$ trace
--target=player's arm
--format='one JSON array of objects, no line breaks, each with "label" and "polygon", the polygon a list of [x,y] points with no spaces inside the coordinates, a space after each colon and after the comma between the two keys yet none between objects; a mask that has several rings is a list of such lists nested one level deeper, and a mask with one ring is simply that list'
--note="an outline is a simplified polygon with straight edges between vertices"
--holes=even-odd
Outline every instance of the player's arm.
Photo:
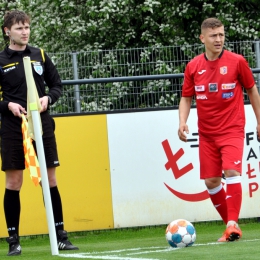
[{"label": "player's arm", "polygon": [[182,97],[179,104],[179,126],[178,135],[180,139],[181,140],[185,142],[187,141],[187,137],[185,133],[189,134],[188,126],[186,123],[189,115],[192,101],[192,97]]},{"label": "player's arm", "polygon": [[257,123],[257,131],[259,139],[260,137],[260,97],[256,86],[255,84],[252,88],[248,89],[246,89],[248,96],[256,117]]}]

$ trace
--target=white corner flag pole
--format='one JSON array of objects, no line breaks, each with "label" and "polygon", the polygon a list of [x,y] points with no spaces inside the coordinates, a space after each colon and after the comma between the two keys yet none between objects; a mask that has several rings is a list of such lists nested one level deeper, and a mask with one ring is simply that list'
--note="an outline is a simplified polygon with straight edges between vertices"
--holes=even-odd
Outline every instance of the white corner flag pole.
[{"label": "white corner flag pole", "polygon": [[49,184],[46,165],[44,149],[43,150],[42,134],[40,116],[38,109],[36,97],[35,93],[37,93],[35,83],[33,77],[30,57],[24,57],[23,60],[25,72],[27,86],[28,96],[28,100],[30,109],[32,117],[34,132],[39,163],[41,175],[42,185],[45,205],[49,232],[52,255],[58,255],[59,253],[58,248],[54,221],[53,210],[51,201]]}]

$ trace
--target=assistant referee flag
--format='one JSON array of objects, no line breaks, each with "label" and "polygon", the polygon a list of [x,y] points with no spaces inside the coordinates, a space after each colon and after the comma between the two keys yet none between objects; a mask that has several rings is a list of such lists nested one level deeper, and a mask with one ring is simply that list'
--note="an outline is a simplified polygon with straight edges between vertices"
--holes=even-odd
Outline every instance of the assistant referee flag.
[{"label": "assistant referee flag", "polygon": [[24,114],[22,114],[22,128],[23,142],[25,161],[25,165],[27,169],[29,169],[31,179],[35,185],[36,186],[40,183],[41,179],[40,168],[39,163],[34,147],[32,143],[32,140],[29,134],[28,127],[28,122]]}]

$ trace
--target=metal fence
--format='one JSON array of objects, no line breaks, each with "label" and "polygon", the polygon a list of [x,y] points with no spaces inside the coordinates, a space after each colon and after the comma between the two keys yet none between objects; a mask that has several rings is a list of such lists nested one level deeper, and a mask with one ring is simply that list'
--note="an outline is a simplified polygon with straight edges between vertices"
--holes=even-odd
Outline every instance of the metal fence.
[{"label": "metal fence", "polygon": [[[204,45],[183,45],[183,46],[151,47],[130,49],[100,50],[89,52],[55,53],[48,53],[59,71],[64,87],[62,97],[51,108],[51,114],[100,112],[150,108],[169,107],[177,106],[179,102],[184,69],[189,60],[204,51]],[[259,41],[245,41],[241,42],[232,42],[226,43],[225,48],[244,56],[253,70],[256,81],[260,83],[258,71],[255,69],[260,67]]]}]

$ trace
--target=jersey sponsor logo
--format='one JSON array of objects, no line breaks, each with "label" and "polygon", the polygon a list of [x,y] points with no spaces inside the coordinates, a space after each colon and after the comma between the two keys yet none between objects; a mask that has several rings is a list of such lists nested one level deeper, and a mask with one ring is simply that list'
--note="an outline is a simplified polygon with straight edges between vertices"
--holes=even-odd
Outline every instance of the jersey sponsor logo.
[{"label": "jersey sponsor logo", "polygon": [[206,70],[202,70],[198,72],[199,75],[200,73],[200,75],[204,73],[205,71],[206,73]]},{"label": "jersey sponsor logo", "polygon": [[204,91],[205,91],[205,86],[203,85],[199,85],[201,86],[195,86],[195,91],[199,92]]},{"label": "jersey sponsor logo", "polygon": [[207,96],[205,95],[198,95],[197,94],[196,99],[200,99],[203,100],[207,99]]},{"label": "jersey sponsor logo", "polygon": [[209,92],[218,92],[218,84],[216,83],[209,83],[208,87],[209,85]]},{"label": "jersey sponsor logo", "polygon": [[224,75],[227,74],[227,66],[222,66],[224,67],[220,67],[220,74]]},{"label": "jersey sponsor logo", "polygon": [[234,93],[232,92],[225,92],[227,93],[222,93],[222,98],[224,99],[228,99],[233,97],[234,95]]},{"label": "jersey sponsor logo", "polygon": [[36,73],[40,75],[44,74],[43,73],[43,68],[41,64],[39,63],[41,62],[34,62],[33,65],[33,67]]},{"label": "jersey sponsor logo", "polygon": [[223,90],[230,89],[234,89],[236,85],[236,83],[230,83],[226,84],[222,84],[222,88]]},{"label": "jersey sponsor logo", "polygon": [[6,73],[10,71],[15,69],[16,67],[17,66],[12,66],[3,70],[3,73]]}]

